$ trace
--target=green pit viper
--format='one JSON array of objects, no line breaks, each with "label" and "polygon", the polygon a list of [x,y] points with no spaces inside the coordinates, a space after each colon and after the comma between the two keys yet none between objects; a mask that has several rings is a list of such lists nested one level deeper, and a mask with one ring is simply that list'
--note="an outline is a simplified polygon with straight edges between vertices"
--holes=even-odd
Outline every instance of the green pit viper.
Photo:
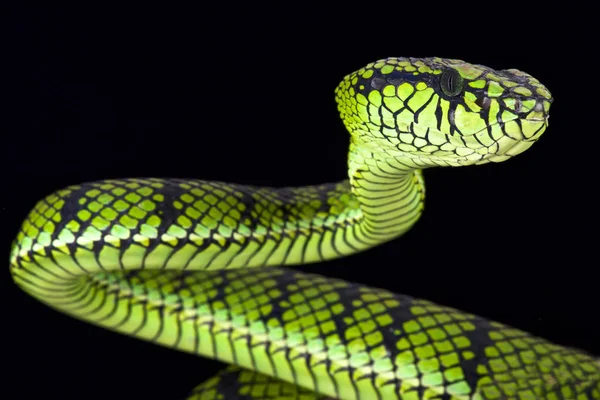
[{"label": "green pit viper", "polygon": [[425,190],[421,170],[438,166],[464,166],[504,161],[528,149],[546,130],[552,96],[535,77],[515,69],[498,70],[457,60],[437,58],[389,58],[371,63],[344,78],[335,91],[337,108],[350,135],[348,180],[315,186],[279,188],[257,187],[193,179],[126,178],[79,184],[57,191],[38,202],[26,218],[14,242],[9,262],[13,280],[27,293],[58,310],[100,326],[164,346],[233,364],[221,373],[192,390],[189,399],[578,399],[600,399],[600,365],[595,357],[575,349],[563,347],[514,328],[432,302],[340,280],[278,267],[313,263],[350,255],[393,239],[408,231],[422,215]]}]

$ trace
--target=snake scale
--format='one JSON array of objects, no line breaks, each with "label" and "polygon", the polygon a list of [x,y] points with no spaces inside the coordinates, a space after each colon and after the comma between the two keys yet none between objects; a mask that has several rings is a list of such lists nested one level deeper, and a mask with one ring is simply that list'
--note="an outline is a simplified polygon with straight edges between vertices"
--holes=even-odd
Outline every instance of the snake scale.
[{"label": "snake scale", "polygon": [[552,96],[535,77],[515,69],[498,70],[457,60],[437,58],[388,58],[371,63],[344,78],[335,90],[338,111],[350,135],[347,181],[304,187],[268,188],[193,179],[128,178],[78,184],[59,190],[38,202],[23,223],[11,249],[10,268],[14,281],[26,292],[57,310],[100,326],[161,345],[232,364],[227,369],[192,390],[189,399],[578,399],[600,399],[600,365],[596,358],[576,349],[563,347],[514,328],[432,302],[340,280],[280,267],[312,263],[350,255],[393,239],[408,231],[422,215],[425,192],[421,170],[432,167],[475,165],[506,160],[528,149],[546,130]]}]

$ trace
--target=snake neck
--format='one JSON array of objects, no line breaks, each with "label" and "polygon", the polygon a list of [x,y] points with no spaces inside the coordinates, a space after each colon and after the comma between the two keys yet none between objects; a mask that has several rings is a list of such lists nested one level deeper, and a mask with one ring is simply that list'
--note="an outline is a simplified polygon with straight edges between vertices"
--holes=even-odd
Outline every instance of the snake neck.
[{"label": "snake neck", "polygon": [[11,264],[15,265],[39,256],[51,254],[55,260],[72,266],[72,272],[134,268],[207,269],[306,264],[346,256],[375,246],[405,233],[417,221],[423,210],[424,190],[421,172],[406,160],[383,155],[353,141],[349,153],[349,180],[331,184],[278,189],[187,179],[128,179],[94,182],[73,186],[57,192],[40,201],[22,227],[11,253]]},{"label": "snake neck", "polygon": [[373,150],[355,140],[351,141],[348,160],[350,189],[360,205],[361,217],[357,223],[364,236],[363,242],[369,247],[395,238],[407,232],[418,220],[424,208],[425,188],[421,170],[416,168],[409,160],[380,153]]}]

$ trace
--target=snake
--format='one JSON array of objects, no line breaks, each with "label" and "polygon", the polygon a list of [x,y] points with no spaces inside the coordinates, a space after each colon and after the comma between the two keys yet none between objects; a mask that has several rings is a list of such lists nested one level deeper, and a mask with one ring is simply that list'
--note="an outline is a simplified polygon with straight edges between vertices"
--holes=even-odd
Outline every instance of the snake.
[{"label": "snake", "polygon": [[[536,77],[516,69],[498,70],[456,59],[392,57],[372,62],[343,78],[335,90],[336,107],[349,136],[347,179],[337,182],[298,187],[264,187],[196,179],[138,178],[109,179],[71,185],[38,200],[24,220],[11,247],[10,270],[14,282],[28,294],[60,312],[110,330],[173,349],[224,362],[229,366],[188,392],[188,399],[600,399],[600,361],[584,350],[563,346],[516,328],[457,309],[381,289],[298,270],[292,267],[349,256],[395,239],[407,232],[423,214],[425,195],[423,170],[435,167],[459,167],[503,162],[529,149],[546,131],[553,95]],[[414,285],[428,282],[426,275]]]}]

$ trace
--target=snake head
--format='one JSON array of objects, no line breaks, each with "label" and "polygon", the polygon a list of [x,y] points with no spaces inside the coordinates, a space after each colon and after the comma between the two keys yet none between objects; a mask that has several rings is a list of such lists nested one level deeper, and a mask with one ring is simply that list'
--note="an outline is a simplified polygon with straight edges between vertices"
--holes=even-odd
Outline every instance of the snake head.
[{"label": "snake head", "polygon": [[524,151],[540,138],[548,125],[549,108],[553,100],[549,91],[536,79],[528,74],[515,69],[497,71],[481,65],[470,64],[460,60],[436,58],[388,58],[370,64],[345,77],[336,89],[336,99],[341,116],[355,144],[392,157],[410,159],[418,167],[469,165],[503,161]]}]

